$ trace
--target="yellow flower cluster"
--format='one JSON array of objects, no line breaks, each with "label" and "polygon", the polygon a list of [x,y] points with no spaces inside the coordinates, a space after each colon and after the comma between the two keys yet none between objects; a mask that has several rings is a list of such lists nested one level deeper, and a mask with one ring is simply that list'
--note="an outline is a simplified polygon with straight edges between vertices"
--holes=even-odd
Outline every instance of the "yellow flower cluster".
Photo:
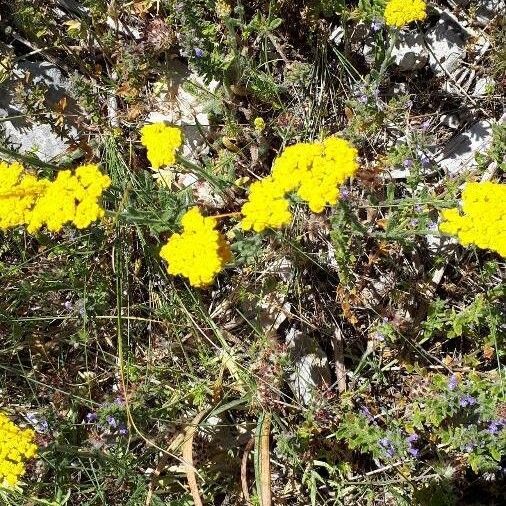
[{"label": "yellow flower cluster", "polygon": [[426,3],[422,0],[389,0],[386,5],[384,13],[385,21],[387,25],[399,28],[413,21],[423,21],[426,17]]},{"label": "yellow flower cluster", "polygon": [[498,252],[502,256],[506,258],[506,184],[487,182],[472,182],[466,184],[462,194],[462,215],[457,208],[443,210],[441,214],[444,220],[439,227],[441,232],[458,237],[460,243],[465,246],[471,244]]},{"label": "yellow flower cluster", "polygon": [[203,287],[211,284],[216,276],[232,258],[230,247],[221,233],[216,230],[216,219],[212,217],[203,217],[198,208],[195,207],[186,212],[181,221],[184,230],[179,234],[173,234],[165,245],[161,248],[160,256],[169,263],[167,269],[171,275],[181,275],[187,277],[192,285],[196,287]]},{"label": "yellow flower cluster", "polygon": [[286,195],[291,192],[296,192],[301,199],[307,202],[310,209],[316,213],[322,212],[326,205],[335,205],[339,198],[339,186],[358,171],[357,150],[346,140],[336,137],[329,137],[322,142],[302,143],[287,147],[278,158],[274,161],[270,176],[251,184],[249,198],[242,208],[243,219],[241,225],[243,229],[260,232],[268,228],[280,228],[290,222],[292,216]]},{"label": "yellow flower cluster", "polygon": [[162,122],[149,124],[142,127],[141,132],[141,142],[147,149],[147,157],[153,169],[157,170],[163,166],[176,164],[176,152],[183,142],[182,132],[180,128],[169,126]]},{"label": "yellow flower cluster", "polygon": [[33,175],[27,174],[22,166],[18,163],[8,164],[0,161],[0,231],[17,226],[26,225],[29,233],[37,232],[45,225],[49,231],[55,232],[60,230],[67,223],[73,223],[77,228],[82,229],[88,227],[91,223],[104,216],[104,211],[99,204],[99,199],[104,189],[110,186],[110,180],[108,176],[102,174],[97,165],[84,165],[77,168],[73,174],[70,170],[60,171],[53,182],[46,179],[39,179]]},{"label": "yellow flower cluster", "polygon": [[13,423],[9,419],[4,413],[0,412],[0,487],[8,488],[14,486],[18,483],[20,477],[25,474],[25,461],[35,456],[37,452],[37,447],[33,442],[35,433],[30,429],[20,429]]}]

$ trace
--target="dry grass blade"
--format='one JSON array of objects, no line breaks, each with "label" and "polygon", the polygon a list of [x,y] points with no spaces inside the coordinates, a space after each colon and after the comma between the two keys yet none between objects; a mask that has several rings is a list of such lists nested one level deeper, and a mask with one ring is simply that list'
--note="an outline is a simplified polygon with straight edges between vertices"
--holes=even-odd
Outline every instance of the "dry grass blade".
[{"label": "dry grass blade", "polygon": [[195,469],[193,465],[193,439],[199,423],[206,414],[208,410],[204,410],[197,414],[190,425],[185,428],[184,435],[184,440],[182,448],[182,453],[185,464],[185,470],[190,491],[195,504],[195,506],[203,506],[203,503],[200,497],[197,484]]},{"label": "dry grass blade", "polygon": [[248,488],[247,475],[247,463],[249,455],[254,446],[255,440],[253,437],[248,442],[244,450],[241,463],[241,486],[244,498],[245,504],[252,504],[251,499]]},{"label": "dry grass blade", "polygon": [[270,430],[272,415],[268,412],[261,415],[258,423],[255,438],[255,471],[258,496],[260,500],[260,506],[269,506],[272,504],[271,491],[270,455]]},{"label": "dry grass blade", "polygon": [[337,385],[340,395],[346,391],[346,370],[344,362],[343,339],[343,335],[341,330],[337,325],[334,332],[333,341],[334,354],[335,368],[335,372],[337,380]]}]

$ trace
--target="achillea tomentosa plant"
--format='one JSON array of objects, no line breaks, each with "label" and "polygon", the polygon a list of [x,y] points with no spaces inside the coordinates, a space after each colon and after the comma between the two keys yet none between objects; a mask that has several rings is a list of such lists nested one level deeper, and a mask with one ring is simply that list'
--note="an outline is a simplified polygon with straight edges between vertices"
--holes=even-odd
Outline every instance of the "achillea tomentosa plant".
[{"label": "achillea tomentosa plant", "polygon": [[154,170],[158,170],[163,166],[170,166],[176,163],[176,152],[180,147],[183,141],[183,137],[181,129],[177,127],[167,125],[161,122],[145,125],[141,130],[141,144],[146,147],[148,159]]},{"label": "achillea tomentosa plant", "polygon": [[506,258],[506,184],[487,182],[471,182],[466,184],[462,194],[462,213],[456,208],[443,210],[441,214],[443,221],[439,227],[440,231],[446,234],[456,236],[461,244],[465,246],[473,244],[481,248],[493,250]]},{"label": "achillea tomentosa plant", "polygon": [[287,147],[274,162],[270,176],[251,184],[249,198],[242,208],[243,219],[241,225],[243,229],[261,232],[268,228],[279,228],[290,223],[292,216],[287,195],[294,191],[303,200],[308,203],[310,209],[316,213],[321,213],[327,205],[335,205],[339,198],[339,186],[358,171],[357,150],[346,140],[335,137],[329,137],[322,142],[302,143]]},{"label": "achillea tomentosa plant", "polygon": [[69,170],[60,171],[54,181],[46,179],[39,179],[35,176],[26,172],[23,166],[18,163],[8,164],[0,161],[0,230],[26,225],[28,232],[33,234],[45,226],[52,232],[59,232],[65,224],[71,223],[79,229],[87,228],[90,224],[104,216],[104,209],[99,205],[99,200],[104,190],[110,186],[110,180],[108,176],[102,174],[97,165],[84,165],[77,168],[73,173]]},{"label": "achillea tomentosa plant", "polygon": [[399,28],[412,22],[413,21],[423,21],[426,17],[426,3],[422,0],[389,0],[385,8],[384,15],[385,21],[388,26]]},{"label": "achillea tomentosa plant", "polygon": [[173,234],[165,245],[161,248],[160,256],[168,262],[168,272],[173,275],[182,275],[188,278],[192,286],[203,287],[212,283],[215,277],[232,258],[230,248],[223,235],[216,230],[216,219],[212,217],[203,217],[198,208],[194,207],[185,214],[181,221],[184,230],[179,234]]},{"label": "achillea tomentosa plant", "polygon": [[26,470],[25,466],[25,462],[35,456],[37,452],[37,445],[33,442],[35,434],[32,429],[21,429],[14,424],[4,413],[0,412],[0,488],[10,488],[16,486]]}]

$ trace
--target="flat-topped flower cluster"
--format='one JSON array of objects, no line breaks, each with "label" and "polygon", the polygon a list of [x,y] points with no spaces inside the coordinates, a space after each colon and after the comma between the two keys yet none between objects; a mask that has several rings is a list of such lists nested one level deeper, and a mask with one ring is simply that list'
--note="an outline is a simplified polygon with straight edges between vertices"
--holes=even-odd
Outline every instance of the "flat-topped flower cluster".
[{"label": "flat-topped flower cluster", "polygon": [[14,424],[4,413],[0,412],[0,487],[9,488],[15,486],[18,482],[21,476],[25,475],[25,462],[35,456],[37,452],[37,445],[33,443],[35,434],[33,430],[29,429],[21,429]]},{"label": "flat-topped flower cluster", "polygon": [[249,198],[242,208],[243,219],[241,223],[243,229],[260,232],[268,228],[279,228],[290,223],[292,215],[287,194],[294,192],[305,202],[314,213],[321,213],[327,205],[335,205],[339,198],[339,186],[358,171],[357,150],[347,141],[338,137],[330,137],[321,142],[300,143],[287,147],[273,163],[271,174],[263,179],[253,183],[250,187]]},{"label": "flat-topped flower cluster", "polygon": [[27,172],[21,164],[0,162],[0,230],[6,230],[13,227],[26,226],[28,233],[35,233],[45,226],[49,231],[54,232],[60,231],[65,224],[71,223],[79,229],[87,228],[91,223],[104,216],[104,211],[100,205],[99,200],[104,190],[109,187],[111,182],[108,176],[102,174],[97,165],[82,165],[74,170],[61,170],[54,181],[43,178],[38,178],[34,175]]},{"label": "flat-topped flower cluster", "polygon": [[194,207],[185,213],[181,221],[183,229],[182,233],[173,234],[161,249],[160,256],[168,262],[167,271],[173,275],[181,275],[187,277],[192,285],[198,287],[203,287],[212,283],[215,277],[231,259],[231,252],[229,246],[224,237],[216,228],[217,220],[212,217],[204,217],[198,208]]},{"label": "flat-topped flower cluster", "polygon": [[426,11],[426,2],[422,0],[389,0],[385,8],[384,15],[385,21],[387,25],[399,28],[412,22],[413,21],[421,21],[425,20],[427,16]]},{"label": "flat-topped flower cluster", "polygon": [[506,258],[506,184],[490,182],[470,182],[465,185],[462,195],[462,212],[457,208],[447,209],[441,212],[443,220],[439,228],[441,232],[458,237],[460,243],[465,246],[473,244],[481,248],[493,250]]}]

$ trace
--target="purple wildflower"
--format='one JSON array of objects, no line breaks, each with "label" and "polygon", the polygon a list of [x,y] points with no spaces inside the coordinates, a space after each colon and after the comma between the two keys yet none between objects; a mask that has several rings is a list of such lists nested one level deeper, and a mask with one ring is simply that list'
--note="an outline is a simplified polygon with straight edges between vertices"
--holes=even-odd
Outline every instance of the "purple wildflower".
[{"label": "purple wildflower", "polygon": [[413,160],[409,158],[408,158],[403,161],[403,166],[406,168],[411,168],[413,165]]},{"label": "purple wildflower", "polygon": [[117,421],[112,415],[108,415],[106,418],[106,422],[108,423],[110,427],[114,429],[118,426],[118,422]]},{"label": "purple wildflower", "polygon": [[374,419],[374,418],[370,411],[366,406],[362,406],[359,410],[361,414],[365,416],[369,421],[373,421]]},{"label": "purple wildflower", "polygon": [[117,398],[116,396],[114,403],[119,406],[123,406],[124,404],[124,399],[122,397],[118,396]]},{"label": "purple wildflower", "polygon": [[368,103],[368,99],[367,95],[363,94],[361,94],[358,98],[357,100],[362,104],[364,104],[364,105]]},{"label": "purple wildflower", "polygon": [[128,434],[128,430],[126,426],[122,424],[120,424],[118,430],[119,435],[121,435],[123,436]]},{"label": "purple wildflower", "polygon": [[418,441],[419,437],[418,434],[414,433],[412,434],[406,438],[409,443],[412,443]]},{"label": "purple wildflower", "polygon": [[492,435],[496,435],[501,431],[505,424],[505,422],[501,419],[499,420],[495,420],[491,421],[487,429],[487,432]]},{"label": "purple wildflower", "polygon": [[88,423],[94,423],[98,418],[98,417],[97,413],[93,412],[90,412],[85,415],[85,421]]},{"label": "purple wildflower", "polygon": [[475,444],[473,443],[466,443],[468,444],[464,445],[463,450],[469,453],[475,448]]},{"label": "purple wildflower", "polygon": [[343,200],[348,200],[350,193],[348,189],[344,187],[343,186],[340,190],[340,198]]},{"label": "purple wildflower", "polygon": [[476,399],[472,396],[468,394],[467,394],[460,398],[460,400],[459,403],[461,407],[467,407],[476,404]]},{"label": "purple wildflower", "polygon": [[204,50],[198,47],[195,47],[194,49],[194,53],[197,58],[200,58],[204,56]]},{"label": "purple wildflower", "polygon": [[414,457],[417,458],[419,455],[420,451],[418,449],[411,446],[408,448],[408,452]]},{"label": "purple wildflower", "polygon": [[384,449],[385,453],[390,457],[393,457],[395,453],[395,450],[391,441],[387,438],[383,438],[379,440],[379,442],[380,446]]},{"label": "purple wildflower", "polygon": [[458,382],[457,376],[454,374],[452,374],[448,381],[448,389],[451,391],[455,390],[457,386]]},{"label": "purple wildflower", "polygon": [[431,164],[430,158],[424,153],[422,153],[419,158],[420,160],[420,162],[423,168],[428,168]]},{"label": "purple wildflower", "polygon": [[382,21],[377,19],[374,19],[372,22],[370,27],[373,32],[377,32],[382,29],[383,25]]}]

